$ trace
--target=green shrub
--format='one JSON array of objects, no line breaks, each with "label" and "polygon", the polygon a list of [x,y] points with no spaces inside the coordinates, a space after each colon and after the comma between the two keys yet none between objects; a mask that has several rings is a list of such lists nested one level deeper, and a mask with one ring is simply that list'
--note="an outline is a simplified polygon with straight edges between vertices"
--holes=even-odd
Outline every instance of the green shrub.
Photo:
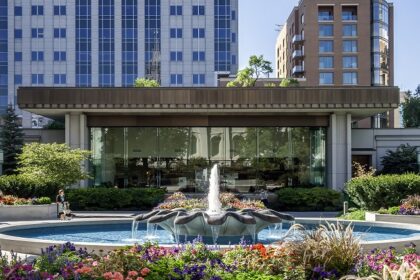
[{"label": "green shrub", "polygon": [[346,185],[346,191],[353,202],[361,208],[375,211],[381,208],[388,208],[394,206],[400,205],[402,199],[406,198],[407,196],[420,193],[420,175],[412,174],[405,174],[403,175],[383,175],[375,177],[369,176],[364,176],[352,179]]},{"label": "green shrub", "polygon": [[50,204],[52,203],[51,198],[47,197],[41,197],[36,199],[32,202],[35,204],[38,205],[43,205]]},{"label": "green shrub", "polygon": [[165,190],[160,188],[137,188],[125,189],[103,188],[85,188],[83,189],[72,189],[67,191],[66,196],[72,210],[147,210],[155,207],[158,203],[163,201],[165,192]]},{"label": "green shrub", "polygon": [[343,202],[341,193],[333,190],[321,187],[316,187],[314,188],[284,188],[277,191],[278,199],[278,206],[279,210],[288,211],[334,211],[342,209],[342,202]]},{"label": "green shrub", "polygon": [[53,184],[43,184],[37,181],[26,176],[18,175],[9,175],[7,176],[0,176],[0,190],[6,195],[11,195],[24,198],[39,197],[45,197],[54,198],[60,188],[60,186]]},{"label": "green shrub", "polygon": [[338,218],[342,219],[347,220],[365,220],[365,215],[366,211],[362,210],[354,210],[356,211],[349,212],[345,215],[342,215]]}]

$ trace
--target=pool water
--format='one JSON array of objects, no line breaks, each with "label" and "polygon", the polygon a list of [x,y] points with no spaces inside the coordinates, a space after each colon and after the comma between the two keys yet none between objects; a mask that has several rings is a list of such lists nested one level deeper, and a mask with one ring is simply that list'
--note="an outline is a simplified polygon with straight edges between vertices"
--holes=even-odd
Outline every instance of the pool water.
[{"label": "pool water", "polygon": [[[156,235],[151,238],[147,237],[147,231],[146,224],[139,224],[137,235],[133,240],[131,234],[132,223],[122,223],[120,224],[82,225],[74,225],[16,230],[4,232],[4,234],[26,238],[31,238],[55,241],[83,242],[107,244],[125,244],[127,245],[149,241],[155,241],[161,244],[176,244],[175,240],[171,234],[161,228],[157,228]],[[403,229],[377,227],[359,226],[354,227],[354,235],[360,237],[362,241],[376,241],[398,239],[420,236],[420,231]],[[284,224],[282,231],[276,231],[274,234],[267,229],[262,230],[258,235],[258,243],[269,244],[278,241],[286,233],[290,226],[289,224]],[[217,243],[221,245],[238,244],[243,239],[251,243],[251,236],[243,237],[220,237]],[[204,243],[213,244],[212,237],[203,237]],[[186,238],[181,236],[180,241],[191,241],[197,237],[191,237]],[[305,225],[306,228],[312,228],[316,225]]]}]

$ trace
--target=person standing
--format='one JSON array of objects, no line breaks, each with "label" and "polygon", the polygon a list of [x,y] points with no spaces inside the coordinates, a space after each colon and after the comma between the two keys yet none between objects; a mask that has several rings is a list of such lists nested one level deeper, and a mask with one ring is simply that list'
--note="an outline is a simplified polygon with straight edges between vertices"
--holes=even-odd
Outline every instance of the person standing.
[{"label": "person standing", "polygon": [[65,194],[63,189],[60,189],[58,194],[56,197],[57,208],[58,218],[60,218],[60,220],[64,220],[65,218],[65,211],[64,213],[65,207],[65,202],[66,202],[65,198]]}]

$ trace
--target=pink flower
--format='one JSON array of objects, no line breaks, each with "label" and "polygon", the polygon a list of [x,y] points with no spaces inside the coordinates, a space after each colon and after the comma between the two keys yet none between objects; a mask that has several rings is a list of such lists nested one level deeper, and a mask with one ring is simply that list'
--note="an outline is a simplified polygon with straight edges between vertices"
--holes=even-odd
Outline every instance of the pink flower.
[{"label": "pink flower", "polygon": [[135,280],[144,280],[144,278],[142,277],[137,277],[137,279]]},{"label": "pink flower", "polygon": [[103,277],[108,280],[124,280],[124,276],[119,272],[114,272],[116,273],[111,272],[107,272],[103,274]]},{"label": "pink flower", "polygon": [[135,271],[129,271],[128,274],[129,277],[134,277],[138,275],[139,274]]},{"label": "pink flower", "polygon": [[96,261],[95,260],[92,264],[92,266],[96,267],[97,265],[98,267],[98,262]]},{"label": "pink flower", "polygon": [[150,269],[148,268],[143,268],[140,272],[142,276],[146,276],[150,273]]}]

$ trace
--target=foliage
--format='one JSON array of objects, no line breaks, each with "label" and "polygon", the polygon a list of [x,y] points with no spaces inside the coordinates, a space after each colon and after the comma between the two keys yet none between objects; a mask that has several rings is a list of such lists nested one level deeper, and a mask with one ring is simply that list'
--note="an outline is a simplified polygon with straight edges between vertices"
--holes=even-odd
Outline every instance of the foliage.
[{"label": "foliage", "polygon": [[373,177],[364,177],[354,178],[346,183],[346,192],[354,203],[363,209],[376,211],[381,208],[386,208],[399,205],[401,200],[408,196],[420,193],[420,175],[412,174],[405,174],[401,175],[384,175]]},{"label": "foliage", "polygon": [[22,150],[23,142],[23,132],[19,125],[18,118],[13,107],[10,104],[7,109],[6,114],[3,116],[4,124],[0,132],[0,148],[3,152],[3,174],[8,175],[14,174],[16,173],[18,157]]},{"label": "foliage", "polygon": [[382,159],[381,164],[383,165],[383,169],[381,170],[381,174],[401,174],[413,172],[418,174],[419,168],[417,161],[416,147],[411,146],[408,144],[406,145],[402,145],[398,147],[395,151],[388,150],[386,154]]},{"label": "foliage", "polygon": [[81,180],[89,178],[88,173],[82,170],[81,165],[87,159],[91,152],[78,149],[72,149],[65,144],[58,144],[54,143],[50,144],[31,143],[23,147],[22,153],[19,157],[19,163],[20,167],[18,169],[22,176],[30,178],[36,178],[40,183],[47,184],[54,184],[64,186],[69,186]]},{"label": "foliage", "polygon": [[295,87],[299,86],[299,81],[295,79],[283,79],[280,84],[279,86],[282,87]]},{"label": "foliage", "polygon": [[156,80],[145,78],[137,78],[134,83],[134,87],[141,88],[149,88],[160,87],[160,85]]},{"label": "foliage", "polygon": [[415,195],[410,196],[403,200],[401,205],[399,208],[399,212],[397,213],[404,215],[420,215],[420,196],[419,194],[415,194]]},{"label": "foliage", "polygon": [[393,206],[395,207],[391,207],[387,209],[383,208],[379,209],[377,212],[377,213],[382,214],[387,214],[394,215],[399,214],[400,208],[399,206]]},{"label": "foliage", "polygon": [[23,176],[20,174],[16,175],[0,176],[0,189],[4,194],[27,198],[34,197],[44,197],[42,196],[53,198],[61,187],[62,186],[57,184],[51,183],[41,183],[37,177]]},{"label": "foliage", "polygon": [[368,167],[367,165],[363,165],[358,162],[353,162],[354,176],[354,177],[373,176],[376,172],[376,170],[372,167]]},{"label": "foliage", "polygon": [[[172,209],[183,208],[188,210],[197,209],[207,209],[207,198],[197,199],[192,199],[188,198],[182,193],[175,193],[168,198],[162,203],[155,208],[160,209],[165,209],[169,210]],[[242,201],[237,198],[234,194],[230,193],[220,193],[220,200],[222,204],[222,208],[227,209],[231,208],[236,209],[264,209],[265,207],[261,201],[257,200],[250,200]]]},{"label": "foliage", "polygon": [[419,85],[416,90],[414,94],[414,95],[409,94],[409,95],[405,102],[402,104],[403,120],[404,127],[410,128],[411,127],[420,127],[420,85]]},{"label": "foliage", "polygon": [[66,198],[69,202],[73,210],[117,210],[121,209],[132,210],[147,210],[156,206],[159,202],[163,201],[165,190],[160,188],[132,188],[128,189],[100,188],[86,188],[82,189],[69,189],[66,194]]},{"label": "foliage", "polygon": [[287,243],[289,250],[295,254],[298,262],[302,264],[307,271],[308,275],[312,275],[313,279],[335,278],[341,275],[348,275],[355,267],[358,260],[362,254],[362,249],[358,238],[353,235],[351,224],[344,228],[340,223],[335,224],[328,223],[325,225],[320,225],[316,230],[303,230],[301,241]]},{"label": "foliage", "polygon": [[349,220],[365,220],[365,215],[366,211],[357,209],[357,210],[349,212],[344,215],[342,215],[339,217],[340,219]]},{"label": "foliage", "polygon": [[342,193],[329,189],[321,187],[316,187],[314,188],[283,188],[277,191],[278,199],[278,206],[280,210],[295,211],[335,211],[341,209],[342,205]]},{"label": "foliage", "polygon": [[0,205],[38,205],[51,204],[51,199],[48,197],[44,197],[32,199],[19,198],[14,196],[8,195],[4,195],[6,196],[0,196]]},{"label": "foliage", "polygon": [[50,121],[48,124],[43,127],[44,129],[55,130],[61,130],[65,129],[65,124],[59,121],[57,121],[53,120],[55,121]]},{"label": "foliage", "polygon": [[262,55],[258,56],[254,55],[249,58],[249,62],[247,67],[239,71],[235,80],[232,81],[227,84],[227,87],[255,87],[256,84],[261,75],[265,75],[269,76],[269,74],[273,72],[273,69],[270,61],[265,60]]}]

